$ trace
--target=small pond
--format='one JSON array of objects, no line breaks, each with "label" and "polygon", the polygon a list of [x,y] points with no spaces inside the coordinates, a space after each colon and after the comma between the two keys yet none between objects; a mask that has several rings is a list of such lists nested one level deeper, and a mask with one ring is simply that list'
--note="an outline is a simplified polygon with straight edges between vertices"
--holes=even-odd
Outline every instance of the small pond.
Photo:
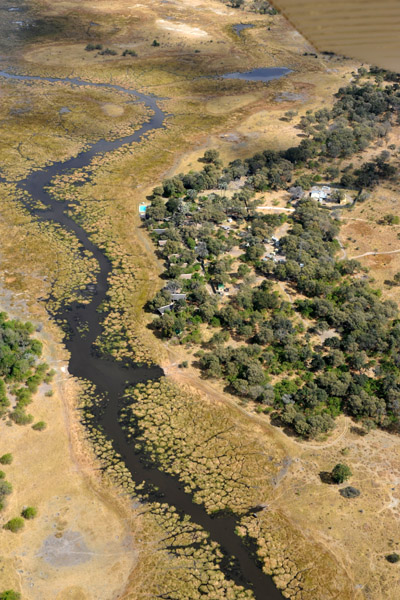
[{"label": "small pond", "polygon": [[237,72],[229,73],[222,75],[222,78],[227,79],[238,79],[248,81],[259,81],[266,82],[271,80],[278,79],[293,71],[289,69],[284,67],[267,67],[265,68],[257,68],[250,71],[244,72]]},{"label": "small pond", "polygon": [[240,23],[242,24],[237,24],[232,26],[232,28],[237,35],[240,36],[242,31],[246,29],[249,29],[254,27],[254,24],[244,24]]}]

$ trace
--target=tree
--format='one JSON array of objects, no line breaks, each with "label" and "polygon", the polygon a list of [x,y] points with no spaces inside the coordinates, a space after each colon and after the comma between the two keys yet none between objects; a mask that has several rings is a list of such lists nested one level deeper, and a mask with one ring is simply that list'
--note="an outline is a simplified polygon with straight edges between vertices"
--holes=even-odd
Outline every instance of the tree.
[{"label": "tree", "polygon": [[349,479],[352,475],[351,469],[345,464],[342,463],[338,463],[332,470],[331,474],[332,478],[335,483],[340,484]]},{"label": "tree", "polygon": [[213,149],[208,149],[210,150],[206,150],[202,158],[199,159],[199,162],[203,162],[207,164],[213,164],[218,167],[218,168],[222,166],[222,163],[219,156],[219,152],[217,150]]},{"label": "tree", "polygon": [[289,110],[284,113],[285,120],[289,121],[289,122],[293,120],[294,117],[298,115],[297,111],[293,110]]}]

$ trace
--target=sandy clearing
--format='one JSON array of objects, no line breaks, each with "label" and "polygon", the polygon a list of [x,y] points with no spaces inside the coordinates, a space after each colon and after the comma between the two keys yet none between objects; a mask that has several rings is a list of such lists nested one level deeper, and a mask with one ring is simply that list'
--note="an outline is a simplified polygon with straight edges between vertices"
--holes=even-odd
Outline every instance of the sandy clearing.
[{"label": "sandy clearing", "polygon": [[208,37],[209,34],[205,31],[197,27],[192,27],[183,23],[167,21],[163,19],[158,19],[156,22],[159,27],[168,31],[172,31],[178,33],[194,37]]},{"label": "sandy clearing", "polygon": [[124,112],[124,107],[116,104],[110,103],[106,103],[101,106],[102,111],[108,116],[112,117],[116,117],[121,116]]},{"label": "sandy clearing", "polygon": [[396,250],[391,251],[375,252],[376,251],[366,252],[366,253],[351,257],[351,259],[358,259],[367,256],[371,256],[386,255],[395,254],[400,252],[400,248]]}]

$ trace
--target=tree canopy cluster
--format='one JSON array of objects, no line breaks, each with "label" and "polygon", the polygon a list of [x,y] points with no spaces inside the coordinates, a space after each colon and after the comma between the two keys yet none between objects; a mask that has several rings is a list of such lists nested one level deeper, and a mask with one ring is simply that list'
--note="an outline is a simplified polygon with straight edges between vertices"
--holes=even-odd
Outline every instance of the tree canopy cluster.
[{"label": "tree canopy cluster", "polygon": [[26,414],[26,407],[31,403],[33,394],[37,392],[39,385],[44,381],[50,381],[53,373],[49,369],[47,363],[38,361],[43,351],[41,342],[33,337],[34,327],[31,323],[8,319],[7,315],[3,311],[0,315],[0,415],[6,414],[10,405],[9,394],[15,395],[16,405],[14,409],[9,415],[14,422],[21,425],[31,423],[33,419],[32,415]]},{"label": "tree canopy cluster", "polygon": [[[275,411],[281,421],[304,437],[314,437],[333,428],[336,416],[344,412],[368,426],[397,427],[400,422],[400,322],[396,304],[380,299],[380,293],[370,287],[368,277],[356,260],[337,260],[339,223],[328,211],[306,197],[300,184],[290,187],[294,169],[318,157],[347,156],[364,148],[368,142],[382,133],[382,126],[392,118],[399,105],[397,83],[383,87],[369,82],[340,89],[333,110],[322,109],[300,124],[309,136],[296,147],[283,152],[266,151],[244,161],[234,160],[224,169],[217,151],[209,149],[201,160],[202,170],[166,179],[153,192],[145,223],[165,264],[165,286],[148,305],[149,310],[163,313],[154,319],[153,326],[160,336],[199,346],[198,361],[205,376],[223,379],[230,391],[244,399],[258,402],[262,410]],[[296,207],[292,216],[259,214],[255,209],[254,195],[258,190],[290,188],[296,196]],[[394,174],[385,154],[359,168],[360,187],[370,187],[366,176],[372,171],[379,171],[378,178],[390,177]],[[228,195],[225,190],[233,180],[241,183]],[[274,234],[286,221],[286,231],[278,239]],[[289,299],[282,294],[282,284],[290,287]],[[204,340],[204,324],[209,333]]]}]

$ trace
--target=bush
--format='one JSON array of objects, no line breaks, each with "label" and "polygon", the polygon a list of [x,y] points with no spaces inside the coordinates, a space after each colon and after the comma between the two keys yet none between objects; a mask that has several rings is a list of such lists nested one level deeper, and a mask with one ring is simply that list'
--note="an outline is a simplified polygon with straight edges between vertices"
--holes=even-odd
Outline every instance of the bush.
[{"label": "bush", "polygon": [[4,479],[6,475],[4,471],[0,470],[0,479]]},{"label": "bush", "polygon": [[0,457],[0,464],[7,465],[11,464],[13,460],[13,457],[11,453],[6,453]]},{"label": "bush", "polygon": [[126,49],[122,54],[123,57],[128,56],[130,56],[137,57],[137,53],[133,50],[130,50]]},{"label": "bush", "polygon": [[29,506],[29,507],[24,508],[21,513],[21,515],[24,519],[29,520],[35,518],[37,514],[37,509],[34,507]]},{"label": "bush", "polygon": [[7,481],[3,480],[1,480],[0,483],[0,499],[2,499],[5,497],[3,496],[9,495],[12,491],[12,484]]},{"label": "bush", "polygon": [[153,47],[157,47],[161,45],[160,44],[157,40],[153,40],[152,45]]},{"label": "bush", "polygon": [[332,478],[335,483],[341,484],[352,476],[352,473],[350,469],[346,464],[338,463],[333,469],[331,473]]},{"label": "bush", "polygon": [[339,490],[340,495],[345,498],[355,498],[360,496],[361,494],[360,490],[357,489],[352,486],[348,486]]},{"label": "bush", "polygon": [[26,425],[32,423],[34,417],[30,414],[28,414],[23,410],[16,408],[10,415],[10,419],[12,419],[16,424],[21,425]]},{"label": "bush", "polygon": [[56,373],[54,369],[50,369],[46,374],[43,380],[46,384],[50,383],[53,379],[55,374]]},{"label": "bush", "polygon": [[46,422],[42,421],[40,421],[32,425],[32,430],[33,429],[36,431],[43,431],[47,426]]},{"label": "bush", "polygon": [[114,56],[117,55],[117,52],[114,50],[107,48],[98,53],[103,56],[104,55]]},{"label": "bush", "polygon": [[24,519],[21,517],[15,517],[7,522],[3,527],[3,528],[12,532],[15,533],[21,530],[24,526]]},{"label": "bush", "polygon": [[88,43],[86,47],[85,48],[86,52],[87,51],[101,50],[102,49],[102,45],[100,44],[96,44]]},{"label": "bush", "polygon": [[7,591],[0,592],[0,600],[20,600],[21,598],[21,596],[19,592],[15,592],[14,590],[5,590]]}]

